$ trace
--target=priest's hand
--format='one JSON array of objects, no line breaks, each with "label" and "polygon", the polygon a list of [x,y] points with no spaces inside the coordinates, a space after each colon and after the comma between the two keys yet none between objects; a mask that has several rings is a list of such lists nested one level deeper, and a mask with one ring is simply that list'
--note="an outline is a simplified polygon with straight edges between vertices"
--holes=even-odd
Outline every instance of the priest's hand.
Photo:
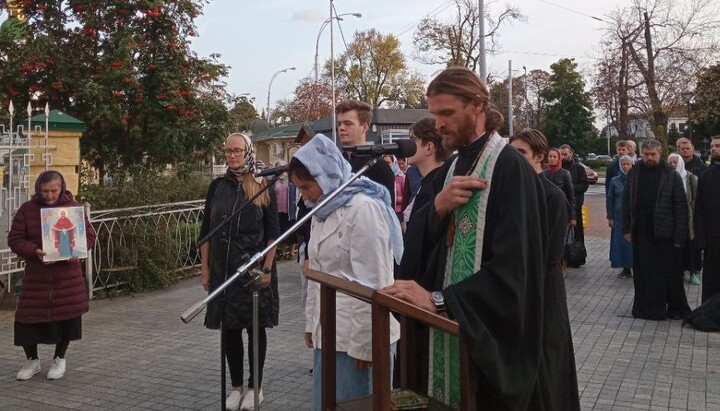
[{"label": "priest's hand", "polygon": [[433,313],[436,313],[436,308],[431,299],[431,294],[413,280],[397,280],[391,285],[380,290],[394,297],[402,300]]},{"label": "priest's hand", "polygon": [[577,225],[577,220],[573,219],[571,219],[569,225],[572,227],[576,227]]},{"label": "priest's hand", "polygon": [[626,233],[628,234],[624,234],[624,237],[626,241],[631,242],[632,242],[632,237],[631,233]]},{"label": "priest's hand", "polygon": [[614,221],[613,219],[609,219],[608,222],[608,226],[612,229],[614,225]]},{"label": "priest's hand", "polygon": [[456,208],[460,205],[467,203],[475,190],[487,189],[487,180],[474,176],[453,176],[448,185],[444,187],[442,191],[435,197],[434,203],[437,214],[440,218],[444,218],[448,213]]},{"label": "priest's hand", "polygon": [[313,346],[312,333],[308,332],[306,332],[304,333],[304,337],[305,345],[309,348],[313,348]]}]

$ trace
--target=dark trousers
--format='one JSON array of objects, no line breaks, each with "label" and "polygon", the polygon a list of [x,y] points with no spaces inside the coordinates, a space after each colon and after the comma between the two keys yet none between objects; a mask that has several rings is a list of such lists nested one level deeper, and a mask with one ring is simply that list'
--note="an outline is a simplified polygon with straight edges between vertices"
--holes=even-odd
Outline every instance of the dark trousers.
[{"label": "dark trousers", "polygon": [[582,214],[582,204],[576,207],[576,218],[577,224],[574,229],[574,235],[576,241],[580,241],[584,245],[584,230]]},{"label": "dark trousers", "polygon": [[[243,376],[244,346],[243,342],[242,329],[225,330],[226,346],[226,355],[231,377],[231,382],[233,387],[239,387],[243,386]],[[267,351],[267,337],[265,327],[259,327],[259,362],[258,379],[260,387],[262,386],[263,369]],[[253,342],[253,332],[252,327],[246,329],[248,336],[249,377],[247,386],[253,388],[254,369]]]},{"label": "dark trousers", "polygon": [[687,241],[682,250],[682,267],[683,271],[689,271],[692,273],[699,273],[702,269],[702,250],[695,248],[693,240]]}]

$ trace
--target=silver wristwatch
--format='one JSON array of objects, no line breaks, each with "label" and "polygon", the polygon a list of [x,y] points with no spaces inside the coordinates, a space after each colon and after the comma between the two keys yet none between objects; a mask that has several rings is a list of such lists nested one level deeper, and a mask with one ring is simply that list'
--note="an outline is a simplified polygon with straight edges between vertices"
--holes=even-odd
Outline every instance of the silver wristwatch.
[{"label": "silver wristwatch", "polygon": [[445,312],[445,308],[444,297],[441,291],[436,291],[431,293],[431,300],[432,302],[435,306],[437,313],[443,313]]}]

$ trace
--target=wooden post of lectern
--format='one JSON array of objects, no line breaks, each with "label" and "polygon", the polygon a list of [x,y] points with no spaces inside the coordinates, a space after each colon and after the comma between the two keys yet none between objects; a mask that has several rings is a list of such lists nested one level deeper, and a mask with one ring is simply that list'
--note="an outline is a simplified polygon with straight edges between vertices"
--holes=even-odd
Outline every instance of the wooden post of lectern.
[{"label": "wooden post of lectern", "polygon": [[[390,335],[390,311],[401,314],[401,329],[402,335],[399,352],[401,356],[401,388],[416,390],[420,383],[414,364],[413,344],[408,337],[414,334],[415,327],[421,324],[459,336],[459,327],[457,323],[447,318],[424,310],[376,290],[310,269],[306,278],[320,283],[320,318],[322,330],[322,410],[327,411],[389,411],[391,396],[390,355],[389,345]],[[372,354],[373,396],[346,401],[338,404],[336,398],[336,294],[337,290],[372,305]],[[461,339],[460,348],[460,365],[461,411],[475,411],[476,404],[475,395],[477,378],[475,365],[470,356],[466,345]],[[431,398],[428,410],[451,410],[446,406]]]}]

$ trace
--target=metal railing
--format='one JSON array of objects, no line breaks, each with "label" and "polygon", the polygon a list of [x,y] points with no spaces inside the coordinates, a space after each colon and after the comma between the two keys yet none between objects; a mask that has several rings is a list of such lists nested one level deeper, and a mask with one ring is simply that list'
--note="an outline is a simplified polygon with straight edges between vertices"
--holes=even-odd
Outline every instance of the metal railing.
[{"label": "metal railing", "polygon": [[[138,269],[138,259],[144,255],[148,248],[148,241],[156,241],[161,238],[174,249],[166,250],[169,254],[174,255],[176,260],[172,271],[182,271],[198,266],[200,262],[199,250],[195,246],[204,212],[204,200],[191,201],[117,209],[92,211],[86,204],[86,212],[97,236],[96,243],[86,263],[86,275],[90,299],[95,292],[123,283],[117,281],[111,282],[110,277],[114,274]],[[12,276],[22,272],[24,268],[24,262],[8,249],[2,249],[0,253],[0,278],[9,286],[12,282]]]}]

